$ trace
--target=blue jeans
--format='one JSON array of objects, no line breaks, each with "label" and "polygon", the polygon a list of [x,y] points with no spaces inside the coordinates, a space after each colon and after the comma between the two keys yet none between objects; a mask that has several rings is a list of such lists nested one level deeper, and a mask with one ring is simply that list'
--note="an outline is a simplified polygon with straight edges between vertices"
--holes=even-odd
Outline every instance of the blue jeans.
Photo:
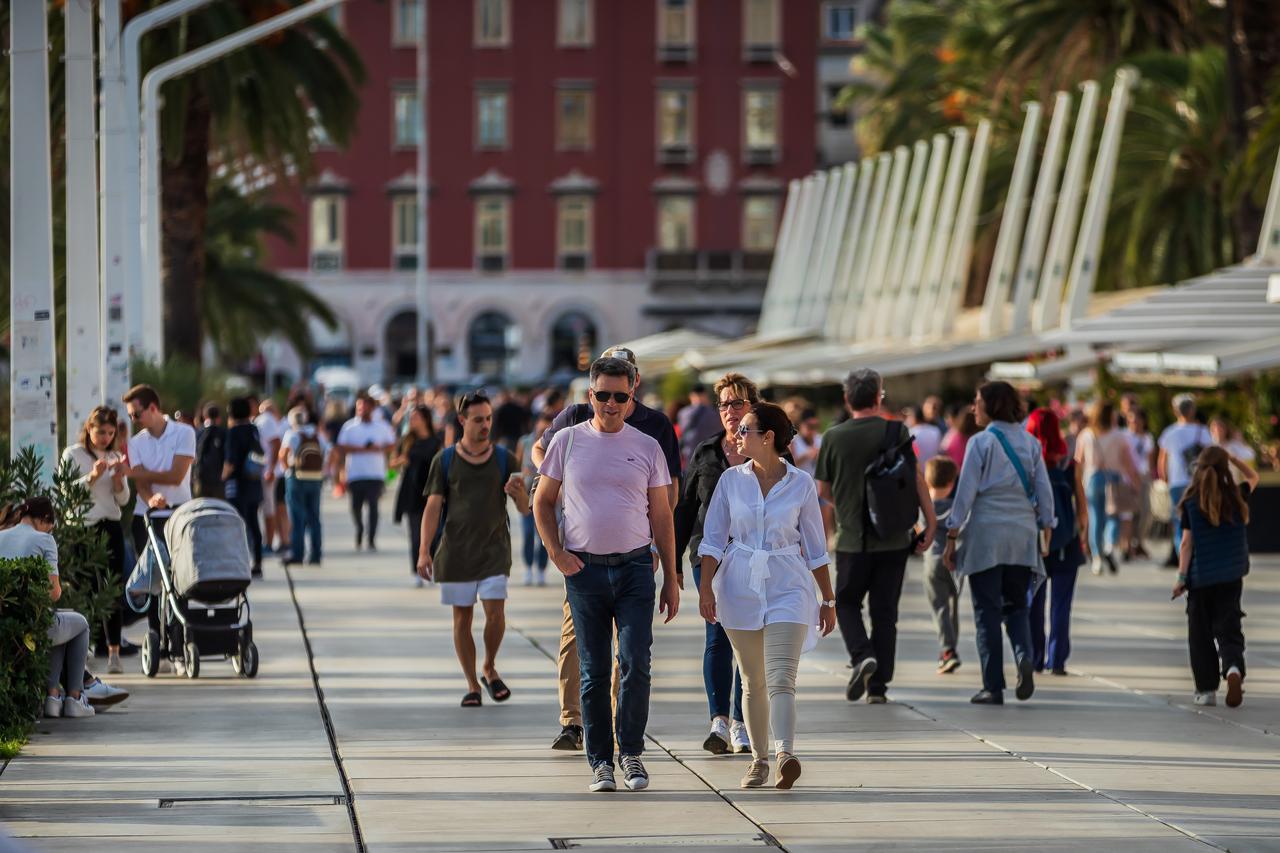
[{"label": "blue jeans", "polygon": [[1032,573],[1030,568],[1022,566],[999,565],[972,575],[968,578],[975,615],[976,641],[981,663],[983,689],[1000,695],[1005,687],[1003,668],[1003,645],[1000,628],[1003,620],[1017,662],[1032,655],[1028,609],[1028,602]]},{"label": "blue jeans", "polygon": [[540,571],[546,569],[548,564],[548,553],[537,532],[534,517],[531,513],[522,517],[523,533],[523,558],[527,568],[533,568],[536,560],[537,567]]},{"label": "blue jeans", "polygon": [[322,539],[320,515],[320,504],[322,481],[299,480],[291,476],[286,479],[286,503],[292,526],[291,530],[290,557],[291,561],[299,562],[303,561],[305,536],[310,535],[310,546],[309,561],[320,562],[322,553]]},{"label": "blue jeans", "polygon": [[1174,552],[1177,553],[1180,547],[1182,526],[1179,505],[1187,487],[1186,485],[1170,487],[1171,515],[1171,523]]},{"label": "blue jeans", "polygon": [[[1030,621],[1032,648],[1032,659],[1038,672],[1046,667],[1046,652],[1050,669],[1064,669],[1070,653],[1070,616],[1075,586],[1079,567],[1073,559],[1069,562],[1062,561],[1056,552],[1044,558],[1049,579],[1042,584],[1031,600]],[[1051,598],[1048,641],[1046,646],[1045,619],[1046,598]]]},{"label": "blue jeans", "polygon": [[[704,687],[708,698],[710,718],[731,716],[734,721],[743,722],[741,676],[734,663],[733,649],[725,629],[718,623],[705,623],[705,642],[703,660]],[[700,588],[700,561],[692,567],[695,588]]]},{"label": "blue jeans", "polygon": [[622,753],[638,755],[644,751],[644,736],[649,712],[652,627],[656,590],[651,553],[615,567],[588,562],[579,573],[566,578],[566,591],[576,634],[581,683],[581,701],[587,759],[592,767],[613,763],[614,727],[611,723],[611,691],[613,622],[617,623],[620,682],[616,722],[617,742]]},{"label": "blue jeans", "polygon": [[1086,483],[1086,497],[1089,508],[1089,542],[1094,555],[1099,556],[1112,552],[1118,539],[1119,527],[1119,517],[1107,514],[1106,488],[1109,482],[1119,482],[1119,475],[1109,471],[1095,471]]}]

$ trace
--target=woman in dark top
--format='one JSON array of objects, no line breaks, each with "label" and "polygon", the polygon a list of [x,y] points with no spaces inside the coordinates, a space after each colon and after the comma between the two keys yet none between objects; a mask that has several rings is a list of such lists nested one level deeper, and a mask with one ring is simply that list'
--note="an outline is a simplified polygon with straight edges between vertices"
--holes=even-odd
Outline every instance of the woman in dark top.
[{"label": "woman in dark top", "polygon": [[425,491],[431,462],[441,449],[441,443],[435,432],[431,410],[424,405],[414,406],[408,417],[409,428],[390,464],[400,472],[400,486],[396,497],[394,519],[396,523],[407,516],[410,547],[410,570],[416,586],[423,586],[423,581],[416,570],[419,553],[421,522],[426,503]]},{"label": "woman in dark top", "polygon": [[[1245,666],[1241,603],[1244,578],[1250,567],[1247,536],[1249,517],[1248,500],[1260,477],[1248,464],[1216,445],[1203,449],[1193,467],[1192,479],[1178,506],[1181,528],[1178,577],[1172,592],[1174,599],[1187,592],[1188,643],[1195,688],[1195,705],[1216,706],[1216,693],[1222,677],[1227,681],[1226,706],[1237,707],[1242,701]],[[1233,465],[1244,481],[1237,485],[1232,478]]]},{"label": "woman in dark top", "polygon": [[261,578],[262,537],[258,519],[258,509],[263,497],[263,476],[266,460],[257,428],[252,421],[252,406],[247,398],[241,397],[230,400],[229,411],[230,418],[225,447],[225,460],[222,474],[227,502],[232,504],[245,522],[249,547],[253,560],[252,577]]}]

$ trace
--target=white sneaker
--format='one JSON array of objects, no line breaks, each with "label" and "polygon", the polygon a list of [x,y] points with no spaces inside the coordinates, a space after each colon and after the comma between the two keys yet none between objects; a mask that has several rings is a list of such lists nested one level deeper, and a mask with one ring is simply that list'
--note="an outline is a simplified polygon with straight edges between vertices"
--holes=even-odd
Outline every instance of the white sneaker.
[{"label": "white sneaker", "polygon": [[1196,692],[1194,699],[1194,704],[1198,706],[1217,706],[1216,695],[1216,691],[1209,691],[1207,692]]},{"label": "white sneaker", "polygon": [[119,653],[111,653],[108,658],[107,671],[110,674],[122,674],[124,670]]},{"label": "white sneaker", "polygon": [[750,740],[744,723],[737,721],[733,721],[730,730],[730,736],[733,752],[740,754],[749,753],[751,750]]},{"label": "white sneaker", "polygon": [[186,669],[185,662],[179,659],[173,661],[173,670],[174,674],[181,677],[186,675]]},{"label": "white sneaker", "polygon": [[717,755],[727,754],[732,751],[730,740],[729,726],[726,718],[718,716],[712,719],[709,736],[704,740],[703,748],[710,753]]},{"label": "white sneaker", "polygon": [[62,716],[75,718],[90,717],[95,716],[95,710],[88,702],[85,694],[83,691],[81,697],[77,699],[68,696],[63,700],[62,707]]},{"label": "white sneaker", "polygon": [[62,716],[63,698],[61,695],[55,696],[47,695],[44,702],[44,716],[47,718],[56,718]]},{"label": "white sneaker", "polygon": [[1096,554],[1093,558],[1091,565],[1091,570],[1093,574],[1099,576],[1103,573],[1104,565],[1101,557]]},{"label": "white sneaker", "polygon": [[537,571],[536,584],[539,587],[544,587],[547,585],[546,576],[546,572],[543,568]]},{"label": "white sneaker", "polygon": [[83,693],[89,704],[96,706],[107,706],[116,704],[125,700],[130,695],[128,691],[110,685],[99,679],[95,679],[90,683],[86,683]]},{"label": "white sneaker", "polygon": [[162,674],[174,672],[173,662],[166,658],[163,658],[158,661],[157,672]]},{"label": "white sneaker", "polygon": [[530,587],[534,585],[534,574],[532,568],[527,568],[525,574],[523,586]]}]

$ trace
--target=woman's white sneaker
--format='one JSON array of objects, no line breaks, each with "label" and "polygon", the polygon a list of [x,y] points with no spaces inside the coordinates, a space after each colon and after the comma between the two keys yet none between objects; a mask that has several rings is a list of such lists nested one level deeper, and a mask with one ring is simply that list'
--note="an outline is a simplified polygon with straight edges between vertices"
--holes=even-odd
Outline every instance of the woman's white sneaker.
[{"label": "woman's white sneaker", "polygon": [[718,716],[711,721],[710,732],[704,741],[703,748],[710,753],[717,755],[727,754],[731,751],[729,726],[726,718]]},{"label": "woman's white sneaker", "polygon": [[734,752],[740,754],[750,753],[751,749],[750,739],[744,723],[739,721],[733,721],[730,730],[730,740]]},{"label": "woman's white sneaker", "polygon": [[62,716],[63,698],[61,695],[54,696],[52,695],[47,695],[44,702],[44,716],[47,718],[56,718]]},{"label": "woman's white sneaker", "polygon": [[62,704],[62,716],[77,718],[95,716],[95,711],[93,707],[89,705],[83,692],[80,698],[73,698],[69,696],[65,697]]},{"label": "woman's white sneaker", "polygon": [[1194,699],[1194,704],[1198,706],[1217,706],[1216,695],[1216,691],[1208,691],[1206,692],[1196,692]]}]

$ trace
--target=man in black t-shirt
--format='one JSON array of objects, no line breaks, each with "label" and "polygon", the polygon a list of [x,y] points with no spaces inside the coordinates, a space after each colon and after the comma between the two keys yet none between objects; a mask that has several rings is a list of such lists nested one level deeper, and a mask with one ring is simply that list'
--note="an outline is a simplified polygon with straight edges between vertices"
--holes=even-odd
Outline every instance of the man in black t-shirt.
[{"label": "man in black t-shirt", "polygon": [[[564,605],[562,628],[558,659],[561,731],[553,741],[552,749],[579,750],[583,748],[583,734],[580,695],[580,666],[572,617],[567,600]],[[664,413],[645,406],[638,399],[640,379],[638,368],[629,411],[625,417],[625,423],[658,440],[672,480],[669,497],[673,509],[678,501],[681,466],[680,450],[673,426]],[[553,436],[558,430],[590,420],[594,416],[590,403],[567,405],[544,432],[540,440],[532,445],[531,453],[534,463],[540,466]],[[614,346],[604,351],[600,358],[620,358],[636,366],[635,354],[624,347]],[[619,687],[618,663],[615,657],[612,684],[612,690],[615,706]]]}]

